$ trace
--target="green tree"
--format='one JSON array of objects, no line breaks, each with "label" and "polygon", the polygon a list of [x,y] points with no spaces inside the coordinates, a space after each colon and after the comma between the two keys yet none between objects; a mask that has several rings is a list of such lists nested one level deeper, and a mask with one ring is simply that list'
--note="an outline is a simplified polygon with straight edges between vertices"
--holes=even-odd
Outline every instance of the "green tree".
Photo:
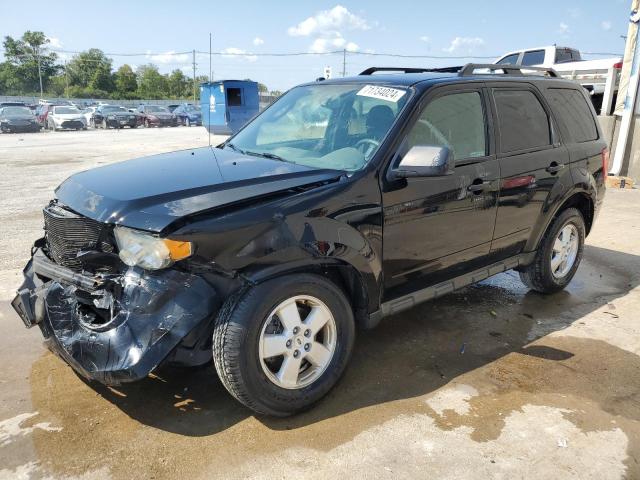
[{"label": "green tree", "polygon": [[152,64],[148,64],[139,67],[137,71],[138,87],[138,95],[144,99],[159,99],[166,96],[167,86],[167,78],[159,73],[158,68]]},{"label": "green tree", "polygon": [[134,96],[138,86],[135,72],[133,70],[128,64],[124,64],[115,72],[115,83],[117,94],[122,97],[126,98],[130,98]]},{"label": "green tree", "polygon": [[67,64],[67,69],[70,85],[85,88],[92,90],[112,91],[115,87],[111,78],[112,61],[99,49],[92,48],[77,55]]},{"label": "green tree", "polygon": [[5,61],[1,69],[4,85],[11,91],[17,93],[35,92],[40,90],[40,83],[39,70],[42,76],[43,89],[47,89],[50,78],[57,73],[60,67],[57,63],[57,54],[46,51],[49,40],[42,31],[26,31],[20,39],[15,39],[10,36],[6,36],[3,42]]},{"label": "green tree", "polygon": [[184,74],[181,70],[177,69],[171,72],[167,77],[167,83],[168,95],[172,98],[179,99],[187,97],[192,93],[192,83]]}]

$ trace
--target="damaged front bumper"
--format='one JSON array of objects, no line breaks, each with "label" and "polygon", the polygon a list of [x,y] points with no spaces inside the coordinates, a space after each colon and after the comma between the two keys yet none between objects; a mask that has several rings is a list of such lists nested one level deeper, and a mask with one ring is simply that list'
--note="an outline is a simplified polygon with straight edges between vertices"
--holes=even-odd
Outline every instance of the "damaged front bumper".
[{"label": "damaged front bumper", "polygon": [[58,265],[49,259],[40,248],[36,248],[32,257],[24,270],[24,282],[11,304],[28,327],[39,325],[48,347],[62,358],[84,377],[109,385],[115,385],[144,378],[169,356],[190,334],[208,332],[220,302],[213,287],[200,276],[174,269],[168,269],[151,272],[131,267],[121,275],[86,275]]}]

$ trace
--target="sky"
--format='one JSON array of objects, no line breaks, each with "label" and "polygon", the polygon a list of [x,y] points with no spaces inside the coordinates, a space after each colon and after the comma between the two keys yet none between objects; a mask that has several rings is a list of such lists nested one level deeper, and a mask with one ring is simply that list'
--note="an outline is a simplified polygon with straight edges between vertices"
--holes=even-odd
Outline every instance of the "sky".
[{"label": "sky", "polygon": [[[51,48],[73,52],[94,48],[115,54],[141,54],[130,56],[112,55],[115,68],[124,63],[136,66],[153,62],[165,73],[179,67],[192,76],[192,54],[181,54],[193,50],[209,52],[209,32],[213,37],[213,78],[222,79],[250,78],[265,84],[271,89],[283,90],[324,75],[325,67],[330,67],[332,76],[342,76],[344,55],[324,53],[346,50],[346,75],[354,75],[370,66],[418,66],[427,67],[460,65],[468,61],[487,62],[511,50],[555,44],[577,48],[583,52],[623,53],[631,0],[539,0],[528,2],[494,0],[420,1],[393,0],[291,1],[266,1],[249,0],[230,2],[194,0],[169,1],[161,0],[110,1],[106,2],[68,0],[52,1],[30,0],[23,9],[15,0],[0,0],[0,36],[19,37],[25,30],[41,30],[51,39]],[[196,55],[197,75],[209,75],[209,55],[204,53]],[[383,53],[463,58],[400,58],[366,55]],[[259,56],[267,53],[315,53],[288,57]],[[73,53],[59,53],[62,60],[71,58]]]}]

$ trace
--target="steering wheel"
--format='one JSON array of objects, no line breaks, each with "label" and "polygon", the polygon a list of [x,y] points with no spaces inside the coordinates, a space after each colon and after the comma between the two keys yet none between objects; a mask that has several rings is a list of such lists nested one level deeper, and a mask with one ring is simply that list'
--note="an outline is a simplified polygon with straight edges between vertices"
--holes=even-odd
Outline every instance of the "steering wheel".
[{"label": "steering wheel", "polygon": [[358,141],[354,146],[354,148],[360,151],[367,160],[372,152],[380,146],[380,142],[373,139],[365,138]]}]

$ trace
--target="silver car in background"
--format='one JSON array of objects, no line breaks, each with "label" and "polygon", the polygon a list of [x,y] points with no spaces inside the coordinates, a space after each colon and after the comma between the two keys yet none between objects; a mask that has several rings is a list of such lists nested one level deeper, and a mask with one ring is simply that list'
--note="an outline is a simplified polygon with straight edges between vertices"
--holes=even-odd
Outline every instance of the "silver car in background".
[{"label": "silver car in background", "polygon": [[54,106],[47,116],[47,128],[53,131],[61,129],[83,130],[87,130],[87,122],[82,112],[74,106]]}]

